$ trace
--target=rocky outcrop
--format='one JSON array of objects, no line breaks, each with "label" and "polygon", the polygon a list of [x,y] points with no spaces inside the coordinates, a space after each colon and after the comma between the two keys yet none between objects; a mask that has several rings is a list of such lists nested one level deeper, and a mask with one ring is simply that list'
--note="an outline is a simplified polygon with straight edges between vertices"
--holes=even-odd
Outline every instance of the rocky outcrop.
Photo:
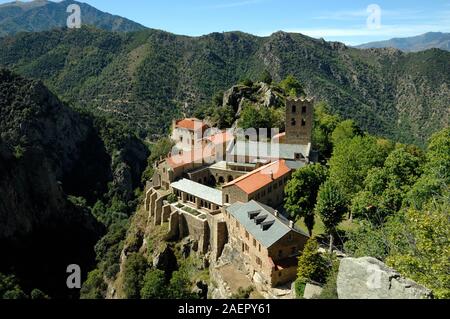
[{"label": "rocky outcrop", "polygon": [[362,258],[345,258],[341,260],[337,281],[337,290],[339,299],[427,299],[432,298],[432,294],[430,290],[410,280],[403,277],[394,270],[390,268],[380,261],[371,257],[366,257]]},{"label": "rocky outcrop", "polygon": [[247,102],[250,103],[265,107],[279,107],[283,105],[283,95],[280,89],[262,82],[252,84],[252,86],[238,85],[232,87],[224,93],[223,103],[223,107],[230,107],[239,115]]}]

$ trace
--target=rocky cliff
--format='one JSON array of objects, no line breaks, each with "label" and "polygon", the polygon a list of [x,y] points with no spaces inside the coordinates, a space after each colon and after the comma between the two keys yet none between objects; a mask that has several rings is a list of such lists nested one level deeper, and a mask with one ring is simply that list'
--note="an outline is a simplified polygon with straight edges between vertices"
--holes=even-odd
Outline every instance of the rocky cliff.
[{"label": "rocky cliff", "polygon": [[[42,83],[25,79],[5,70],[0,70],[0,245],[3,257],[0,264],[0,272],[16,274],[25,290],[38,288],[53,296],[77,296],[78,292],[69,291],[66,286],[66,267],[70,264],[79,264],[84,276],[95,262],[94,245],[105,230],[91,214],[89,209],[75,198],[82,197],[92,203],[108,190],[108,183],[112,182],[123,188],[125,193],[131,192],[139,182],[137,171],[144,167],[147,154],[145,146],[125,143],[118,153],[109,151],[102,136],[91,117],[74,111],[59,101]],[[120,171],[114,170],[112,158],[116,159],[116,167],[123,166]]]},{"label": "rocky cliff", "polygon": [[358,258],[360,259],[349,258],[345,258],[341,261],[337,281],[337,290],[339,299],[429,299],[433,296],[430,290],[402,276],[394,270],[388,267],[383,263],[372,257]]}]

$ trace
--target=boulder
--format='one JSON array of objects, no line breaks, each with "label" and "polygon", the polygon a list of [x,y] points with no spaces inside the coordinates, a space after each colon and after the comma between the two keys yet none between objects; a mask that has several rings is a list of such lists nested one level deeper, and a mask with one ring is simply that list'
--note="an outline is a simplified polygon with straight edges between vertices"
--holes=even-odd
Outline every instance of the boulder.
[{"label": "boulder", "polygon": [[307,283],[304,290],[304,294],[303,298],[308,299],[313,299],[317,297],[322,293],[323,289],[321,286],[310,283]]},{"label": "boulder", "polygon": [[337,290],[339,299],[428,299],[432,298],[432,292],[428,289],[402,276],[394,270],[390,268],[380,261],[371,257],[356,258],[345,258],[341,260],[337,281]]}]

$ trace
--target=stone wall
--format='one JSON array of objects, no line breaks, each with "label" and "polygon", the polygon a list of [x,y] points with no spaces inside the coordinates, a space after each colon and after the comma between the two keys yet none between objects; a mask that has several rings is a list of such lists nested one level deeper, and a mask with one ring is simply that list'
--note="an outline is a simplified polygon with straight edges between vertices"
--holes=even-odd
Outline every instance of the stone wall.
[{"label": "stone wall", "polygon": [[223,197],[223,203],[232,204],[236,203],[237,202],[241,202],[245,203],[249,201],[249,196],[245,192],[235,185],[232,185],[225,187],[222,189]]},{"label": "stone wall", "polygon": [[432,298],[432,292],[428,289],[410,280],[403,277],[394,270],[390,268],[380,261],[371,257],[358,258],[360,259],[350,258],[345,258],[341,260],[337,281],[337,290],[339,299],[427,299]]}]

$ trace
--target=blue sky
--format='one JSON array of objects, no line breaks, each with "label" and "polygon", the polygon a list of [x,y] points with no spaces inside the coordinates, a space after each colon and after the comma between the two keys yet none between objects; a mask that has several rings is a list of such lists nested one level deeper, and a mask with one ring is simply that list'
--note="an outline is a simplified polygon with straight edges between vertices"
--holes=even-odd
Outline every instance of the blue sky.
[{"label": "blue sky", "polygon": [[[279,30],[302,33],[318,38],[322,37],[328,40],[341,41],[350,45],[396,37],[412,36],[432,31],[450,32],[450,0],[372,0],[366,1],[342,0],[232,0],[83,0],[100,10],[119,15],[138,22],[148,27],[166,30],[175,33],[196,36],[214,32],[233,31],[238,30],[262,36],[268,35]],[[375,4],[381,8],[381,23],[378,28],[369,28],[367,24],[368,13],[367,6]],[[9,1],[0,0],[0,4]]]}]

